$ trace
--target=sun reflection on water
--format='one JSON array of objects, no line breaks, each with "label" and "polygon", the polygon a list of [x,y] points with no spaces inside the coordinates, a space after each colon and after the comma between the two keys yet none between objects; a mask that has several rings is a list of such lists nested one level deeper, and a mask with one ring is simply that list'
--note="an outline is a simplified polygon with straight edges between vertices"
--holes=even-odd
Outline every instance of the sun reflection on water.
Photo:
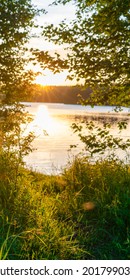
[{"label": "sun reflection on water", "polygon": [[60,123],[53,118],[50,114],[46,105],[39,105],[36,113],[33,120],[30,124],[28,128],[29,130],[34,132],[36,136],[45,134],[43,135],[51,135],[55,133],[58,129],[61,129]]}]

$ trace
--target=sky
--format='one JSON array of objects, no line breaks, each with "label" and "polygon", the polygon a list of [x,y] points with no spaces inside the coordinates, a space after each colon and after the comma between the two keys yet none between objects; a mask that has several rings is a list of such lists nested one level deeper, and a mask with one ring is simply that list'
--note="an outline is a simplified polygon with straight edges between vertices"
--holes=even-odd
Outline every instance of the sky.
[{"label": "sky", "polygon": [[[64,6],[62,5],[55,6],[51,7],[49,5],[54,1],[52,0],[32,0],[32,3],[39,8],[42,8],[48,11],[48,13],[44,15],[44,14],[38,17],[37,17],[36,21],[39,25],[44,26],[52,23],[57,25],[59,23],[64,19],[68,19],[66,20],[69,21],[73,19],[75,14],[75,10],[73,5],[70,3]],[[44,70],[46,71],[41,70],[37,64],[33,69],[35,71],[42,71],[43,74],[38,76],[36,79],[36,83],[38,83],[44,85],[74,85],[76,81],[72,81],[66,80],[66,77],[68,73],[67,71],[60,73],[54,75],[49,69]],[[57,46],[44,40],[44,38],[31,38],[30,43],[31,47],[35,48],[39,48],[41,50],[48,51],[53,54],[57,49],[60,53],[63,53],[63,47],[61,46]]]}]

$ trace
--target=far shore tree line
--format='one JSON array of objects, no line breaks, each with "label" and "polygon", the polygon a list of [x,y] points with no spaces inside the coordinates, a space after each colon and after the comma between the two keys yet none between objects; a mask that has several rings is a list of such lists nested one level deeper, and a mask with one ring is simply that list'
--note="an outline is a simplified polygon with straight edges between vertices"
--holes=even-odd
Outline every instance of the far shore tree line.
[{"label": "far shore tree line", "polygon": [[44,86],[35,84],[31,89],[30,95],[25,97],[23,100],[23,101],[32,102],[38,102],[55,103],[74,104],[80,104],[80,99],[88,99],[91,93],[91,91],[88,87],[88,89],[83,89],[82,86]]}]

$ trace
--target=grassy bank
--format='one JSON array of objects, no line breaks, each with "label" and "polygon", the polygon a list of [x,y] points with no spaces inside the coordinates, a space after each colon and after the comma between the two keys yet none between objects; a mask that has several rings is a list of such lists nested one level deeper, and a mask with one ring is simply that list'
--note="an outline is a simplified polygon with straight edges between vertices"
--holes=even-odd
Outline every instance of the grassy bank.
[{"label": "grassy bank", "polygon": [[98,162],[93,165],[83,159],[76,159],[72,165],[59,176],[49,176],[40,174],[30,171],[18,166],[15,157],[5,155],[1,155],[0,172],[1,179],[0,186],[0,258],[3,259],[96,259],[130,259],[130,168],[117,161],[108,161]]}]

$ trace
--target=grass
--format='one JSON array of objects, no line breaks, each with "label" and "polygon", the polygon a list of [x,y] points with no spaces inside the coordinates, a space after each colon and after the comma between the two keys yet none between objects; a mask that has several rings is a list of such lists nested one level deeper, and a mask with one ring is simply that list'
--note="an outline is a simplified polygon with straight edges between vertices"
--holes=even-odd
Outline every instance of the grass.
[{"label": "grass", "polygon": [[16,158],[9,155],[5,155],[1,154],[0,167],[0,177],[1,175],[0,189],[0,259],[48,259],[52,260],[59,259],[98,259],[96,260],[105,259],[111,260],[118,259],[130,259],[130,167],[116,160],[105,160],[91,165],[85,158],[76,158],[72,165],[65,169],[61,175],[57,176],[49,176],[42,174],[33,172],[22,167],[17,168]]}]

